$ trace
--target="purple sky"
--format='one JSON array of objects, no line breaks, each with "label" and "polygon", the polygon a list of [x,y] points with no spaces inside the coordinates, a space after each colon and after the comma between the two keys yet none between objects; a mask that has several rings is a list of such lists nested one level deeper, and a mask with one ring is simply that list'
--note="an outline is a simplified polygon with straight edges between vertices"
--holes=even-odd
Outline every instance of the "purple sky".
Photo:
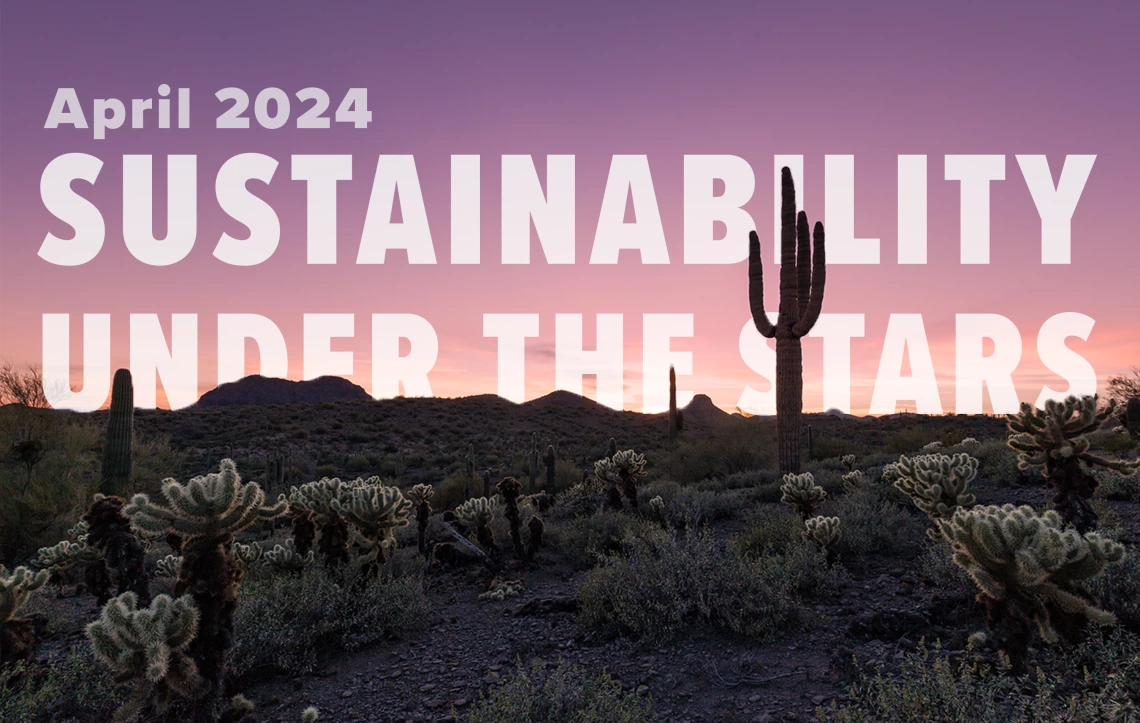
[{"label": "purple sky", "polygon": [[[40,362],[42,313],[72,313],[72,364],[81,360],[77,314],[112,313],[113,367],[126,365],[128,313],[199,313],[200,389],[214,387],[214,318],[218,312],[261,313],[275,321],[289,341],[291,377],[300,378],[301,314],[323,312],[356,313],[354,379],[370,389],[368,314],[405,311],[427,317],[440,337],[440,357],[431,378],[435,395],[495,392],[495,340],[482,338],[482,313],[540,313],[541,337],[528,342],[527,395],[532,398],[553,390],[553,314],[583,313],[588,347],[595,313],[625,313],[627,408],[640,409],[640,316],[647,312],[695,313],[695,337],[673,345],[694,353],[694,375],[680,383],[731,410],[745,385],[766,386],[741,360],[736,341],[748,315],[745,267],[682,265],[682,159],[685,154],[734,154],[749,160],[758,179],[750,210],[767,249],[771,243],[772,155],[805,155],[806,208],[813,221],[823,214],[823,154],[855,155],[855,235],[881,238],[881,266],[831,266],[824,312],[866,314],[866,336],[852,344],[852,407],[857,412],[868,406],[889,313],[923,313],[946,410],[953,409],[954,313],[995,312],[1015,321],[1025,340],[1016,379],[1021,400],[1032,401],[1043,384],[1064,385],[1036,359],[1035,336],[1044,319],[1074,310],[1097,320],[1088,342],[1071,342],[1103,379],[1140,361],[1135,282],[1140,255],[1135,236],[1140,167],[1136,81],[1140,11],[1136,3],[843,3],[323,3],[6,3],[0,11],[0,356],[20,364]],[[499,265],[499,157],[504,154],[576,155],[578,264],[549,268],[534,244],[531,267]],[[163,179],[166,154],[198,154],[199,242],[186,260],[165,268],[146,267],[127,253],[121,236],[121,155],[154,153],[156,174]],[[382,267],[353,264],[377,154],[415,154],[439,265],[410,267],[398,252]],[[615,154],[648,154],[673,264],[643,267],[630,253],[615,267],[587,265],[610,159]],[[324,87],[336,103],[348,87],[367,87],[374,123],[368,128],[215,130],[216,89]],[[216,170],[230,155],[265,152],[282,162],[271,185],[255,189],[281,217],[282,239],[275,257],[254,268],[229,267],[211,256],[218,235],[245,231],[218,209],[213,187]],[[106,163],[95,187],[80,190],[104,212],[108,238],[96,260],[76,268],[55,267],[35,255],[46,232],[69,233],[39,200],[39,178],[48,161],[69,151],[94,154]],[[159,83],[192,88],[192,129],[120,129],[95,142],[90,130],[42,128],[57,87],[75,87],[89,114],[92,98],[152,97]],[[1095,154],[1097,159],[1073,219],[1073,264],[1041,266],[1039,219],[1014,157],[1020,154],[1047,154],[1055,175],[1066,154]],[[338,265],[306,266],[304,186],[289,180],[288,156],[295,153],[352,153],[355,180],[340,184]],[[944,154],[1006,154],[1006,180],[992,186],[991,265],[962,267],[958,262],[959,184],[943,180]],[[449,155],[483,155],[482,265],[449,266]],[[900,267],[895,263],[897,155],[929,155],[929,265]],[[805,344],[806,407],[819,408],[819,342]],[[776,310],[775,266],[768,264],[768,308]],[[155,230],[164,226],[165,203],[158,203]]]}]

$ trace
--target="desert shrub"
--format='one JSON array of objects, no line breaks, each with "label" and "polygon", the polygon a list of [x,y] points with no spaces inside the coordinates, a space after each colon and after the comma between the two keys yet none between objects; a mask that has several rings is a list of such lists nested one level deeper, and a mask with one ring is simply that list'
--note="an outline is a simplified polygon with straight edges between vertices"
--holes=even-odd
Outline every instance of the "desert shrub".
[{"label": "desert shrub", "polygon": [[1099,469],[1093,469],[1092,474],[1100,483],[1097,490],[1097,495],[1109,500],[1140,502],[1140,471],[1127,476],[1122,476],[1109,470]]},{"label": "desert shrub", "polygon": [[1135,547],[1131,547],[1126,550],[1124,559],[1105,574],[1096,577],[1089,581],[1088,590],[1100,607],[1116,615],[1120,624],[1140,635],[1140,551]]},{"label": "desert shrub", "polygon": [[825,552],[818,545],[799,539],[787,545],[781,553],[770,553],[763,556],[761,561],[766,564],[774,579],[791,592],[804,597],[831,595],[836,594],[851,582],[851,576],[840,563],[829,563]]},{"label": "desert shrub", "polygon": [[50,723],[69,720],[88,721],[108,721],[112,719],[117,708],[126,701],[128,690],[116,685],[106,667],[98,662],[88,645],[81,645],[62,653],[45,662],[21,663],[14,667],[0,670],[0,721],[7,723]]},{"label": "desert shrub", "polygon": [[[0,412],[0,474],[0,541],[0,562],[10,565],[29,556],[41,547],[53,544],[63,537],[66,529],[75,523],[84,509],[98,482],[101,429],[78,415],[47,410],[30,410],[5,407]],[[29,424],[35,424],[34,438],[42,447],[42,457],[29,472],[24,465],[11,457],[8,452],[14,442],[25,438]]]},{"label": "desert shrub", "polygon": [[749,472],[762,467],[772,466],[773,458],[770,445],[763,444],[754,435],[734,434],[721,434],[693,439],[683,439],[665,457],[661,464],[661,471],[668,477],[682,483],[694,483],[709,478],[723,478],[733,474]]},{"label": "desert shrub", "polygon": [[979,477],[1002,486],[1017,484],[1039,484],[1043,481],[1039,467],[1024,471],[1018,467],[1018,453],[1007,445],[1005,438],[985,440],[970,449],[969,453],[979,460]]},{"label": "desert shrub", "polygon": [[297,674],[309,672],[317,665],[319,653],[334,650],[351,650],[404,631],[418,629],[425,625],[429,604],[420,577],[338,580],[321,565],[306,567],[299,575],[265,574],[253,575],[243,582],[235,624],[236,640],[230,656],[230,671],[238,676],[261,670],[274,670]]},{"label": "desert shrub", "polygon": [[933,441],[939,441],[937,436],[920,426],[911,426],[888,436],[883,447],[889,452],[895,454],[906,454],[918,451]]},{"label": "desert shrub", "polygon": [[815,437],[812,449],[812,460],[823,460],[831,458],[837,458],[847,454],[860,454],[864,451],[862,447],[849,440],[839,437],[819,435]]},{"label": "desert shrub", "polygon": [[665,505],[666,518],[673,525],[679,527],[687,527],[700,525],[716,520],[733,517],[741,507],[741,495],[735,491],[716,491],[689,486],[683,487],[671,480],[663,480],[639,487],[638,491],[639,501],[643,509],[647,508],[649,500],[660,495]]},{"label": "desert shrub", "polygon": [[1027,676],[1009,676],[1006,671],[976,664],[955,664],[938,649],[920,645],[917,651],[904,657],[900,669],[894,674],[880,673],[865,677],[851,689],[851,703],[841,708],[817,711],[818,719],[839,723],[866,723],[889,720],[895,723],[917,723],[936,720],[942,723],[1058,723],[1073,721],[1129,722],[1140,692],[1140,642],[1134,637],[1106,637],[1098,633],[1078,647],[1052,659],[1051,672]]},{"label": "desert shrub", "polygon": [[600,557],[621,552],[629,539],[652,534],[657,528],[648,521],[620,512],[603,509],[595,514],[566,520],[548,527],[545,541],[579,569],[589,569],[598,564]]},{"label": "desert shrub", "polygon": [[518,670],[476,704],[466,719],[467,723],[500,723],[507,720],[516,723],[562,723],[568,721],[579,723],[648,723],[653,720],[650,705],[631,694],[623,693],[619,684],[606,674],[591,674],[578,667],[561,662],[556,668],[548,669],[538,661],[527,668]]},{"label": "desert shrub", "polygon": [[889,489],[882,485],[860,488],[828,500],[817,510],[818,514],[840,517],[843,532],[834,549],[846,563],[874,554],[902,556],[916,552],[922,545],[928,525],[925,518],[903,507],[891,499]]},{"label": "desert shrub", "polygon": [[465,470],[461,469],[450,473],[435,487],[435,495],[432,501],[433,508],[439,510],[452,509],[466,501],[469,485],[474,496],[481,496],[481,480],[469,481]]},{"label": "desert shrub", "polygon": [[764,562],[746,557],[707,534],[692,532],[678,537],[655,529],[644,537],[626,539],[624,554],[611,557],[587,575],[579,588],[582,620],[584,624],[611,627],[632,637],[654,640],[667,638],[683,626],[695,622],[712,624],[742,635],[765,636],[787,625],[796,615],[795,605],[784,587]]},{"label": "desert shrub", "polygon": [[964,601],[974,598],[977,593],[977,588],[967,572],[953,561],[953,552],[949,544],[940,537],[927,543],[920,559],[920,566],[926,582],[937,587],[953,600]]},{"label": "desert shrub", "polygon": [[803,524],[798,515],[787,506],[760,506],[746,518],[746,529],[731,541],[737,550],[743,554],[757,557],[771,553],[779,554],[802,538]]}]

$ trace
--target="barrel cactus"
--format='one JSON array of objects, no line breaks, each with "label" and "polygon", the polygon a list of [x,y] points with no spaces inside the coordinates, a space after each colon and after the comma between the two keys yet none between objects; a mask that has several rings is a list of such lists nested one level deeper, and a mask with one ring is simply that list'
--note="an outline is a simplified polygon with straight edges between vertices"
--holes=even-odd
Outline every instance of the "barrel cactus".
[{"label": "barrel cactus", "polygon": [[1061,517],[1051,510],[1039,515],[1029,506],[1003,505],[959,509],[948,519],[936,519],[936,526],[954,550],[954,561],[970,575],[980,590],[979,600],[986,605],[989,626],[999,647],[1007,654],[1015,669],[1023,670],[1034,624],[1044,640],[1075,642],[1082,638],[1085,620],[1101,625],[1113,624],[1115,616],[1096,607],[1081,585],[1124,557],[1124,546],[1093,533],[1082,534],[1073,529],[1063,527]]},{"label": "barrel cactus", "polygon": [[1087,435],[1101,426],[1116,410],[1115,399],[1098,411],[1098,398],[1093,395],[1083,397],[1071,396],[1062,401],[1048,400],[1043,409],[1037,409],[1026,403],[1022,404],[1019,413],[1008,415],[1007,425],[1011,433],[1007,444],[1018,452],[1019,465],[1023,470],[1042,465],[1045,479],[1054,492],[1053,505],[1064,521],[1081,532],[1096,529],[1098,518],[1090,502],[1099,482],[1089,471],[1096,467],[1127,476],[1140,467],[1140,460],[1117,460],[1092,453]]},{"label": "barrel cactus", "polygon": [[814,476],[810,473],[789,474],[784,474],[783,483],[780,489],[782,493],[781,502],[795,507],[802,519],[806,520],[811,517],[816,506],[823,502],[827,496],[826,491],[815,483]]},{"label": "barrel cactus", "polygon": [[128,592],[107,602],[99,620],[88,625],[87,634],[96,657],[108,666],[118,683],[135,683],[134,695],[117,711],[117,720],[128,720],[141,713],[149,704],[162,713],[174,699],[195,697],[203,682],[196,663],[188,650],[198,631],[199,613],[190,594],[174,599],[166,595],[158,595],[149,607],[139,608],[135,594]]}]

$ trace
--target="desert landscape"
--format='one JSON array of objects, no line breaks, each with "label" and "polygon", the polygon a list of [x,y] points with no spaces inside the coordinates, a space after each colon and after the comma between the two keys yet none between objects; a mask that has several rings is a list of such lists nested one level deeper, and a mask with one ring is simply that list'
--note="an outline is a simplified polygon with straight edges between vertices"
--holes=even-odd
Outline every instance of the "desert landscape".
[{"label": "desert landscape", "polygon": [[[121,404],[88,416],[10,404],[0,410],[5,440],[36,439],[38,459],[21,458],[15,443],[3,467],[4,661],[0,716],[5,721],[207,720],[297,721],[611,721],[1134,720],[1140,674],[1140,496],[1135,419],[1090,399],[1063,413],[1087,419],[1067,442],[1112,465],[1084,464],[1099,483],[1090,501],[1098,532],[1064,531],[1042,465],[1020,464],[1007,417],[804,415],[801,474],[779,473],[776,419],[727,414],[700,395],[677,415],[619,412],[562,391],[519,405],[491,396],[373,401],[344,379],[291,382],[251,377],[207,395],[191,409],[123,412]],[[1008,529],[1022,513],[1067,547],[1061,554],[1022,544],[1041,555],[1039,577],[1031,582],[1021,556],[1005,580],[962,559],[969,511],[984,511]],[[198,635],[214,633],[216,702],[208,713],[179,694],[179,660],[202,653],[172,628],[202,592],[233,604],[199,612]],[[228,485],[238,493],[225,504],[251,506],[228,522],[233,540],[199,550],[189,529],[217,521],[167,514]],[[129,646],[130,634],[115,629],[158,605],[169,618],[161,676],[145,644],[110,665],[100,645]],[[215,564],[183,567],[193,554],[216,555]],[[92,498],[114,476],[119,495]],[[999,599],[976,581],[990,579],[1007,592]],[[123,372],[115,394],[130,396],[129,374]],[[171,492],[167,476],[186,486],[184,499]],[[129,454],[126,467],[114,470],[115,455]]]}]

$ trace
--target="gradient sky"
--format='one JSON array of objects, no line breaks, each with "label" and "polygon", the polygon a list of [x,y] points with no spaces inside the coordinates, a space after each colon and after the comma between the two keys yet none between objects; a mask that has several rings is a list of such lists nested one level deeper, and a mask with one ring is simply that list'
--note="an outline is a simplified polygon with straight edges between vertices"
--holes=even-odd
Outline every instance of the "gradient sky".
[{"label": "gradient sky", "polygon": [[[42,313],[72,313],[72,364],[82,363],[78,314],[111,313],[113,368],[127,365],[127,314],[178,313],[199,313],[200,390],[215,386],[216,313],[259,313],[275,321],[289,344],[291,378],[300,378],[302,313],[356,313],[357,336],[337,347],[356,352],[355,381],[370,389],[370,313],[415,312],[435,325],[441,352],[430,382],[437,397],[496,391],[496,345],[482,336],[482,313],[540,313],[541,338],[528,340],[527,397],[552,391],[554,313],[584,313],[587,348],[592,347],[594,313],[626,314],[626,409],[641,409],[641,313],[695,313],[695,338],[673,343],[694,353],[694,374],[679,383],[732,410],[745,384],[767,386],[741,360],[736,340],[748,316],[746,266],[683,266],[681,165],[685,154],[734,154],[749,160],[758,178],[750,212],[767,247],[771,243],[772,155],[804,154],[807,210],[814,220],[823,214],[823,154],[855,155],[856,235],[882,239],[880,266],[829,266],[824,312],[866,314],[866,336],[852,346],[852,411],[867,410],[889,313],[923,313],[946,411],[954,409],[954,314],[996,312],[1015,321],[1023,335],[1023,359],[1014,378],[1022,401],[1033,401],[1043,384],[1065,385],[1037,361],[1036,335],[1042,321],[1059,312],[1080,311],[1097,321],[1088,342],[1070,341],[1104,379],[1140,362],[1136,277],[1140,256],[1136,237],[1140,160],[1137,3],[785,3],[728,2],[256,3],[5,3],[0,11],[0,357],[19,364],[40,362]],[[536,242],[530,267],[499,265],[499,157],[504,154],[576,155],[578,264],[547,267]],[[128,254],[121,239],[121,155],[155,154],[157,232],[164,228],[165,154],[198,154],[199,241],[187,259],[166,268],[147,267]],[[609,164],[613,154],[648,154],[673,265],[642,266],[633,252],[610,268],[587,265]],[[355,256],[377,154],[415,154],[439,265],[409,267],[402,252],[390,252],[385,265],[356,266]],[[216,89],[324,87],[336,102],[348,87],[367,86],[374,123],[365,131],[334,123],[330,130],[216,130]],[[219,234],[246,232],[218,209],[213,179],[223,160],[242,152],[263,152],[282,162],[270,186],[250,185],[279,212],[283,237],[274,258],[254,268],[230,267],[211,256]],[[106,163],[95,187],[76,186],[104,212],[108,237],[97,259],[78,268],[55,267],[36,256],[45,233],[69,234],[39,200],[39,177],[50,159],[67,152],[91,152]],[[192,88],[192,129],[120,129],[95,142],[90,130],[42,128],[57,87],[75,87],[89,114],[93,97],[153,97],[159,84]],[[1096,162],[1073,219],[1072,265],[1040,265],[1040,221],[1013,154],[1047,154],[1055,176],[1066,154],[1096,154]],[[306,266],[304,184],[289,181],[289,154],[352,153],[355,180],[339,184],[339,252],[336,266]],[[991,265],[962,266],[959,259],[959,184],[943,180],[945,154],[1006,154],[1006,180],[992,186]],[[483,155],[482,265],[449,266],[449,155]],[[896,265],[897,155],[929,155],[929,264]],[[805,342],[805,407],[820,408],[820,341]],[[776,266],[768,264],[768,309],[776,310]]]}]

